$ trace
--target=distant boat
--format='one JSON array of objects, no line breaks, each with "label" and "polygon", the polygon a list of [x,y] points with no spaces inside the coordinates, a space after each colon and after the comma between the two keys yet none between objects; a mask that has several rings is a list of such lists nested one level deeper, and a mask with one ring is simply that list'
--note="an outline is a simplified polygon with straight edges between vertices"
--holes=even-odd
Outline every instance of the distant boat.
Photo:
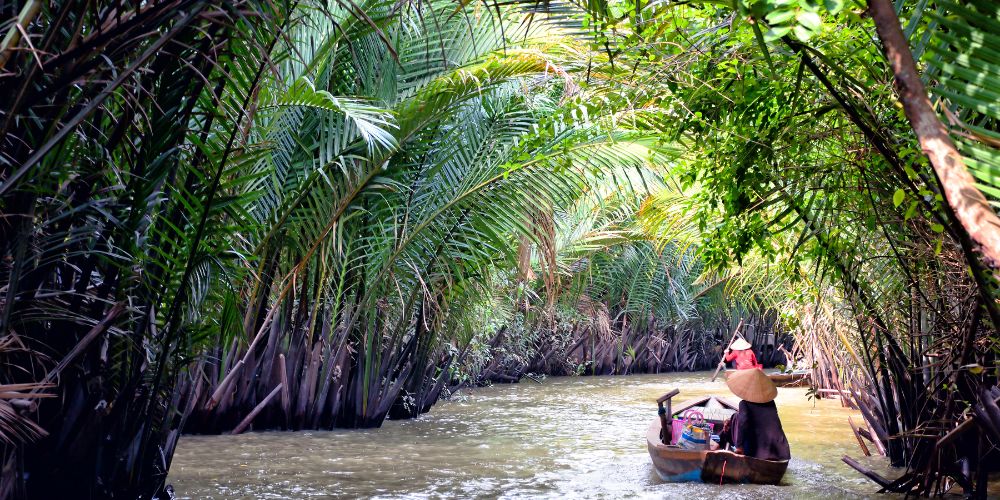
[{"label": "distant boat", "polygon": [[799,387],[808,386],[811,381],[811,371],[807,370],[792,371],[794,372],[784,373],[777,372],[773,373],[769,373],[768,376],[775,385],[779,387]]},{"label": "distant boat", "polygon": [[[662,422],[658,419],[652,422],[647,431],[647,446],[654,468],[661,479],[668,482],[701,481],[708,483],[735,483],[778,484],[787,470],[788,461],[772,461],[758,459],[721,450],[691,450],[672,444],[662,442],[661,437]],[[669,399],[676,391],[657,401],[661,404],[666,401],[671,424],[673,415],[680,415],[688,409],[696,409],[704,415],[706,422],[714,423],[715,429],[720,429],[724,420],[737,411],[737,405],[723,398],[711,396],[689,401],[670,411]]]}]

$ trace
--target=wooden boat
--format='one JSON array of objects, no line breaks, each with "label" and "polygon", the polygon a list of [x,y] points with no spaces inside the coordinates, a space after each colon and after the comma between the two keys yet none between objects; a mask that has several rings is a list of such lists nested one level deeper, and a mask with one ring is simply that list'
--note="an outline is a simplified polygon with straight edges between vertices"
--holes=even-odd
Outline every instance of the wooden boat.
[{"label": "wooden boat", "polygon": [[807,370],[802,370],[789,373],[769,373],[768,377],[777,387],[799,387],[808,386],[811,381],[811,372]]},{"label": "wooden boat", "polygon": [[[788,461],[774,461],[762,460],[722,450],[691,450],[670,443],[672,434],[670,426],[674,417],[693,407],[703,413],[707,422],[715,423],[715,429],[721,429],[722,421],[732,415],[737,409],[737,405],[725,399],[712,396],[693,400],[680,405],[675,410],[671,408],[670,399],[680,392],[676,389],[656,401],[661,408],[666,403],[665,413],[651,423],[647,431],[647,448],[656,472],[662,480],[671,482],[692,481],[702,481],[712,483],[735,483],[778,484],[787,469]],[[661,439],[661,429],[666,431],[662,433],[667,439]]]}]

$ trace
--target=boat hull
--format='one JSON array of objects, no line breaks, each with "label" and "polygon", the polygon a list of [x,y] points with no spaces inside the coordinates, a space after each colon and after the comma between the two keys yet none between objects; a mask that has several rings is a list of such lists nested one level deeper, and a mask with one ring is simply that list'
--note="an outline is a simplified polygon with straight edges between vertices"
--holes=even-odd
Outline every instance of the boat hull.
[{"label": "boat hull", "polygon": [[811,379],[811,374],[807,372],[805,373],[786,373],[788,374],[776,373],[768,374],[768,378],[778,387],[798,387],[809,386]]},{"label": "boat hull", "polygon": [[759,484],[779,484],[788,467],[788,461],[777,461],[763,460],[737,454],[727,451],[713,451],[707,453],[702,468],[701,479],[706,483],[731,484],[742,484],[746,483]]},{"label": "boat hull", "polygon": [[689,450],[675,446],[670,446],[662,444],[659,436],[660,424],[659,420],[654,420],[647,431],[647,446],[654,468],[661,480],[668,482],[701,481],[702,466],[709,450]]}]

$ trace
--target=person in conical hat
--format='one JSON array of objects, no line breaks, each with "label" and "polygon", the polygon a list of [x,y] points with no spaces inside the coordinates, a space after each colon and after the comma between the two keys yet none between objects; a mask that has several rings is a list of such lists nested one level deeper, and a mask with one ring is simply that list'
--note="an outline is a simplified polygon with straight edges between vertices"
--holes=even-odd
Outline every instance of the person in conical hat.
[{"label": "person in conical hat", "polygon": [[726,382],[731,391],[742,400],[739,405],[738,413],[732,417],[735,421],[735,435],[733,439],[737,453],[765,460],[790,460],[790,451],[788,442],[782,427],[774,400],[777,395],[777,389],[771,380],[759,369],[747,369],[728,372]]},{"label": "person in conical hat", "polygon": [[724,361],[728,362],[733,361],[735,369],[740,370],[755,368],[759,368],[762,366],[758,362],[750,344],[744,338],[739,338],[732,343],[726,353]]}]

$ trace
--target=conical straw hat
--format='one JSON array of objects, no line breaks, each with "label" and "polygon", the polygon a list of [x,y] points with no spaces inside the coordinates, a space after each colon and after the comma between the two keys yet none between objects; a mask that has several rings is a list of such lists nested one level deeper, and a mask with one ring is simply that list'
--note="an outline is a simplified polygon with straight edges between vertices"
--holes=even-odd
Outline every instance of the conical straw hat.
[{"label": "conical straw hat", "polygon": [[733,342],[731,346],[731,350],[744,350],[752,348],[751,344],[742,338],[740,338]]},{"label": "conical straw hat", "polygon": [[726,382],[731,391],[737,396],[744,400],[755,403],[766,403],[774,400],[777,395],[777,389],[773,382],[759,369],[745,369],[743,370],[735,370],[727,373],[727,378]]}]

